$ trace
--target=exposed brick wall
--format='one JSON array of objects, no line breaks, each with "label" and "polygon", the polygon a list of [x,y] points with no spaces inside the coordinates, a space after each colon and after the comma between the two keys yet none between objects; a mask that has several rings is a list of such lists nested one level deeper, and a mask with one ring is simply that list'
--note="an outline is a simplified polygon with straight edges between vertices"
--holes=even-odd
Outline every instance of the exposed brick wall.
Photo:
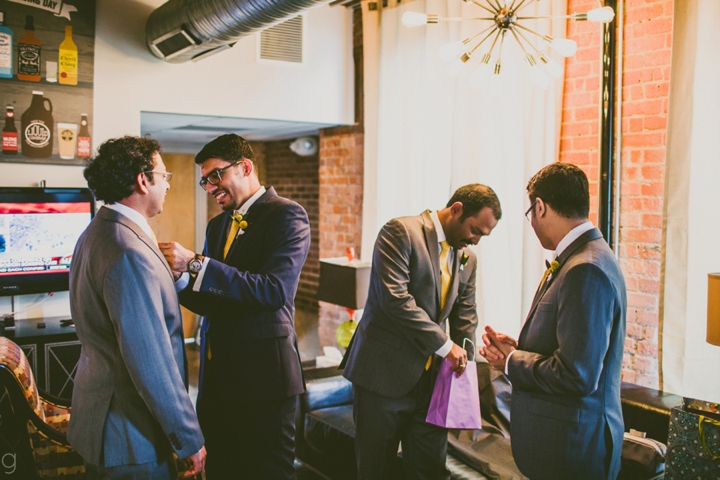
[{"label": "exposed brick wall", "polygon": [[[662,216],[672,33],[673,0],[648,0],[643,2],[625,2],[624,55],[622,118],[622,152],[620,232],[620,260],[628,290],[628,319],[622,380],[656,388],[659,386],[658,347],[658,330],[661,264]],[[578,53],[567,61],[561,139],[560,160],[577,164],[587,172],[591,185],[591,220],[597,219],[598,139],[598,110],[600,31],[595,23],[569,21],[568,36],[578,42]],[[597,6],[597,2],[588,0],[568,0],[568,12],[586,11]]]},{"label": "exposed brick wall", "polygon": [[[363,192],[363,135],[358,127],[341,127],[322,131],[320,135],[319,168],[320,187],[319,192],[320,203],[319,208],[319,249],[321,258],[328,258],[345,256],[347,247],[354,247],[357,257],[360,257]],[[321,346],[337,346],[335,339],[335,330],[340,323],[348,319],[348,315],[343,308],[319,301],[319,340]]]},{"label": "exposed brick wall", "polygon": [[319,229],[319,184],[318,171],[319,159],[318,155],[303,157],[297,155],[288,148],[292,140],[284,140],[263,143],[262,154],[264,166],[265,185],[274,187],[279,195],[295,201],[304,207],[308,214],[311,234],[311,245],[307,260],[302,270],[295,303],[298,308],[315,311],[317,307],[316,297],[319,274]]}]

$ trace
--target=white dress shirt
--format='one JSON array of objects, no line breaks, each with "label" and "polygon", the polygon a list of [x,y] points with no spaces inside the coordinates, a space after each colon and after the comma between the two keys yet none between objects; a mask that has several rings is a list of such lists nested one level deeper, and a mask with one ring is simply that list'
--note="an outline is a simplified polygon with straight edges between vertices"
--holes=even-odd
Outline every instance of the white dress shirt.
[{"label": "white dress shirt", "polygon": [[[594,226],[590,221],[586,221],[569,231],[558,244],[554,253],[553,254],[553,261],[571,244],[584,233],[594,228]],[[515,350],[514,350],[506,356],[505,369],[505,374],[508,375],[508,369],[509,361]]]},{"label": "white dress shirt", "polygon": [[136,210],[130,207],[120,203],[115,203],[111,204],[105,204],[100,208],[107,208],[123,215],[135,223],[152,239],[156,238],[145,216]]}]

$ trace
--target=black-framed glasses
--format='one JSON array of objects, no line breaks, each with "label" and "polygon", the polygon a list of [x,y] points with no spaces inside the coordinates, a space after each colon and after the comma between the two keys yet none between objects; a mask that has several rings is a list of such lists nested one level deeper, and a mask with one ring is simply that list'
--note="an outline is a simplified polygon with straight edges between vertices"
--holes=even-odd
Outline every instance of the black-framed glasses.
[{"label": "black-framed glasses", "polygon": [[225,167],[211,171],[207,176],[202,176],[198,184],[205,190],[208,183],[216,187],[221,182],[223,173],[230,168],[242,163],[243,160],[239,160]]},{"label": "black-framed glasses", "polygon": [[165,179],[165,180],[169,182],[172,178],[173,174],[172,172],[168,172],[150,171],[146,171],[142,173],[149,174],[155,174],[162,175]]},{"label": "black-framed glasses", "polygon": [[535,206],[537,202],[537,198],[536,198],[528,209],[524,214],[527,220],[530,221],[530,213],[533,212]]}]

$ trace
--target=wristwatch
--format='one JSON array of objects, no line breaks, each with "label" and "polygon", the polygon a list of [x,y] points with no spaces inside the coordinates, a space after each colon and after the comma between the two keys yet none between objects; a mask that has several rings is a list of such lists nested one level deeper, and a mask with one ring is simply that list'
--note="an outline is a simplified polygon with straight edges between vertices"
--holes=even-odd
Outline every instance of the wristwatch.
[{"label": "wristwatch", "polygon": [[192,275],[197,275],[200,271],[202,269],[204,257],[199,254],[195,254],[192,260],[187,264],[187,268],[188,272]]}]

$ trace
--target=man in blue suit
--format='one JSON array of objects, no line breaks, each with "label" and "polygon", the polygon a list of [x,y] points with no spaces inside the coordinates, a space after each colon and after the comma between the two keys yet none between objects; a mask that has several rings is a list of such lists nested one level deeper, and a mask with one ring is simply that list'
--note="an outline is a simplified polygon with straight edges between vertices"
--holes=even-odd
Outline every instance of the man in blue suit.
[{"label": "man in blue suit", "polygon": [[514,458],[521,472],[534,480],[596,480],[615,479],[619,472],[624,427],[620,399],[620,386],[626,324],[626,292],[624,280],[616,258],[598,230],[588,220],[589,204],[588,181],[583,171],[572,164],[554,163],[542,169],[529,181],[527,189],[531,206],[526,213],[542,246],[556,254],[539,286],[518,341],[486,327],[481,352],[493,367],[506,372],[513,385],[511,413],[511,441]]},{"label": "man in blue suit", "polygon": [[197,409],[201,427],[205,436],[208,454],[206,472],[209,480],[228,478],[277,479],[294,478],[294,421],[297,395],[305,391],[294,325],[294,301],[301,271],[310,247],[310,232],[307,214],[300,205],[277,195],[274,189],[261,186],[255,169],[253,151],[242,137],[229,133],[219,137],[205,146],[194,159],[203,173],[200,184],[225,210],[208,223],[204,253],[197,254],[174,242],[161,243],[160,247],[172,270],[179,276],[181,272],[189,272],[178,280],[181,304],[203,316],[200,386]]}]

